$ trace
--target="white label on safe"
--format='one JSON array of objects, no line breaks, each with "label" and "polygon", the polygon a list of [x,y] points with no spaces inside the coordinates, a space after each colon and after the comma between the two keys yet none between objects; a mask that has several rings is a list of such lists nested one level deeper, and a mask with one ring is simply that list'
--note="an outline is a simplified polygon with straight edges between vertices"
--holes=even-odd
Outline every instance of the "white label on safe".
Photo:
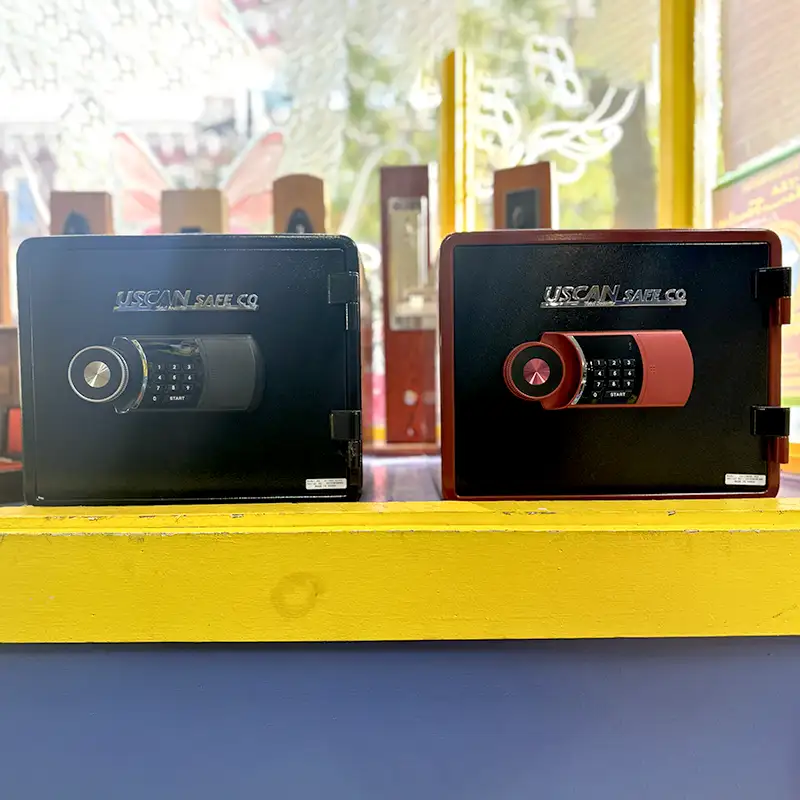
[{"label": "white label on safe", "polygon": [[767,476],[762,474],[753,474],[727,473],[725,476],[725,484],[729,486],[766,486],[767,482]]},{"label": "white label on safe", "polygon": [[326,479],[306,479],[305,484],[306,490],[339,490],[347,488],[347,478],[328,478]]}]

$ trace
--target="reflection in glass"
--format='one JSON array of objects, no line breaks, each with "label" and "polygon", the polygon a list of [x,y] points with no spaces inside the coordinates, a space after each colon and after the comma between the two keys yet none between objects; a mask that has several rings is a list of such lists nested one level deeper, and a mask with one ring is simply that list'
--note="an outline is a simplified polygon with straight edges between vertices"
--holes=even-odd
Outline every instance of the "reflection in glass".
[{"label": "reflection in glass", "polygon": [[403,198],[391,197],[388,204],[389,236],[389,304],[390,326],[392,330],[435,330],[438,310],[434,270],[430,269],[428,258],[429,249],[428,236],[428,202],[426,197]]}]

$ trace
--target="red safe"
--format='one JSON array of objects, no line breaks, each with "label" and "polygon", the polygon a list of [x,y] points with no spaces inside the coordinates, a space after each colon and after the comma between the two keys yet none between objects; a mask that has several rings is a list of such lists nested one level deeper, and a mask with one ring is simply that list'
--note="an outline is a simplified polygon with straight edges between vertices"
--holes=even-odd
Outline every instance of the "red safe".
[{"label": "red safe", "polygon": [[789,410],[780,406],[780,325],[788,321],[792,273],[781,265],[780,239],[771,231],[723,230],[575,231],[507,230],[454,234],[443,241],[440,259],[440,300],[442,424],[442,488],[445,499],[498,499],[775,496],[781,467],[788,454]]}]

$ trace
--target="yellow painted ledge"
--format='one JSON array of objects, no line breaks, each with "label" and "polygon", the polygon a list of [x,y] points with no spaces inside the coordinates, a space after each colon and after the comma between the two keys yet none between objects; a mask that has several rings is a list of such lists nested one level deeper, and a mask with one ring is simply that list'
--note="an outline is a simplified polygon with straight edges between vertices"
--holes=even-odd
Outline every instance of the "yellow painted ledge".
[{"label": "yellow painted ledge", "polygon": [[416,503],[329,505],[265,505],[76,509],[0,508],[0,642],[211,642],[681,636],[711,636],[800,634],[800,500],[710,502]]}]

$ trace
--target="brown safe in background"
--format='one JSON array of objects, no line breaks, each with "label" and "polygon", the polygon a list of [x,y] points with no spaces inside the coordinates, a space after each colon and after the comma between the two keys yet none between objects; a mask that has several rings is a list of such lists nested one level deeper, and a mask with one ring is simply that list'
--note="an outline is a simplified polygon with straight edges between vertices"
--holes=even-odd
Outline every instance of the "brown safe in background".
[{"label": "brown safe in background", "polygon": [[111,194],[104,192],[68,192],[54,191],[50,197],[50,231],[51,235],[110,234],[114,234]]},{"label": "brown safe in background", "polygon": [[499,170],[494,173],[494,229],[521,229],[552,228],[554,222],[552,169],[550,161]]},{"label": "brown safe in background", "polygon": [[222,191],[215,189],[196,189],[192,190],[167,190],[161,194],[161,233],[226,233],[228,229],[228,208],[227,199]]},{"label": "brown safe in background", "polygon": [[10,325],[13,321],[12,305],[10,288],[11,284],[10,277],[10,252],[8,195],[0,191],[0,325]]},{"label": "brown safe in background", "polygon": [[273,182],[274,233],[325,233],[325,206],[324,183],[320,178],[305,174],[285,175]]},{"label": "brown safe in background", "polygon": [[436,415],[436,364],[438,301],[438,282],[435,270],[431,268],[429,235],[431,211],[429,201],[431,186],[430,168],[426,165],[382,167],[380,174],[381,233],[384,327],[386,419],[386,445],[406,453],[436,452],[437,446]]},{"label": "brown safe in background", "polygon": [[6,325],[0,325],[0,408],[19,406],[20,402],[19,369],[18,342],[18,334],[16,326]]}]

